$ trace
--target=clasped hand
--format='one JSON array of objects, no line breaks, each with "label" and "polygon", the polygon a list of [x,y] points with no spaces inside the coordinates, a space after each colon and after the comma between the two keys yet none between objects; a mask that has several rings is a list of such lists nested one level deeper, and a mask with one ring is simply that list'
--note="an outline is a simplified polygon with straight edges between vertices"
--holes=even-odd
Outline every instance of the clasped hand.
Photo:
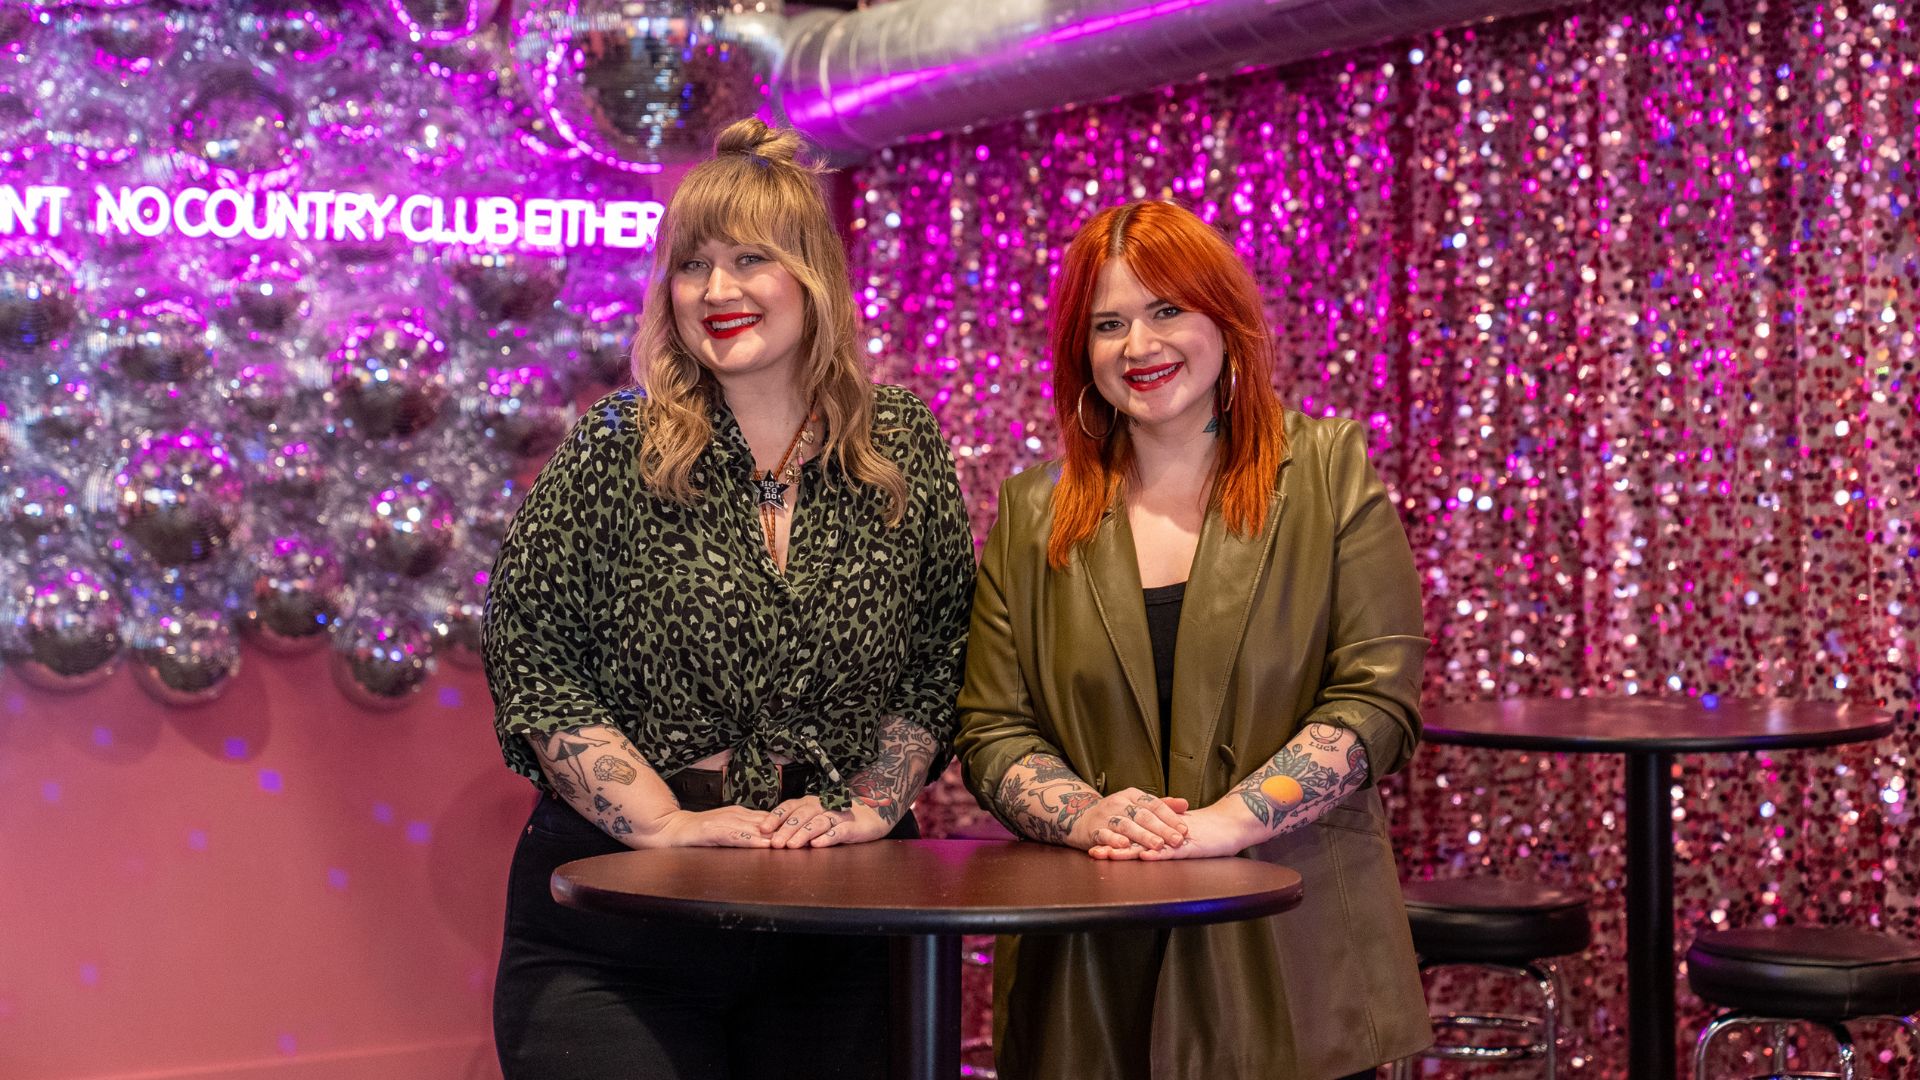
[{"label": "clasped hand", "polygon": [[820,848],[879,839],[889,833],[893,825],[872,808],[856,801],[847,811],[827,811],[815,795],[783,802],[768,812],[735,805],[703,811],[672,810],[637,830],[641,848],[695,847],[731,847],[791,849],[806,847]]},{"label": "clasped hand", "polygon": [[[1094,859],[1151,861],[1232,856],[1260,841],[1255,817],[1235,798],[1190,811],[1186,799],[1177,798],[1158,799],[1132,788],[1105,799],[1084,817],[1095,819],[1096,841],[1085,849]],[[1143,796],[1147,802],[1136,799],[1127,805],[1141,808],[1128,815],[1094,818],[1111,803],[1130,792]]]}]

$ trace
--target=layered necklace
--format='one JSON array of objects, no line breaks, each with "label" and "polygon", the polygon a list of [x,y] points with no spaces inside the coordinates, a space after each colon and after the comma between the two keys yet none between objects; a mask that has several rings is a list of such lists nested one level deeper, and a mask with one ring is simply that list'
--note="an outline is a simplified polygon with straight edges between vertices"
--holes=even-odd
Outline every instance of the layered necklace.
[{"label": "layered necklace", "polygon": [[758,501],[766,548],[770,559],[779,564],[776,542],[777,513],[785,507],[785,494],[799,479],[807,448],[813,443],[815,436],[813,429],[818,420],[817,409],[810,403],[807,416],[798,428],[778,464],[756,480]]}]

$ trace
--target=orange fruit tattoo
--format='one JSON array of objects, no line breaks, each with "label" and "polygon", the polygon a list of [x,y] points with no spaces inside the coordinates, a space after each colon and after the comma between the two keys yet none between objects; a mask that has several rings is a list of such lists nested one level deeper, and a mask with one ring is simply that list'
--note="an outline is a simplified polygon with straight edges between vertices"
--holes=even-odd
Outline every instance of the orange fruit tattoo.
[{"label": "orange fruit tattoo", "polygon": [[1283,807],[1296,805],[1304,799],[1304,792],[1298,781],[1289,776],[1281,775],[1270,777],[1261,783],[1260,788],[1261,793],[1272,802]]}]

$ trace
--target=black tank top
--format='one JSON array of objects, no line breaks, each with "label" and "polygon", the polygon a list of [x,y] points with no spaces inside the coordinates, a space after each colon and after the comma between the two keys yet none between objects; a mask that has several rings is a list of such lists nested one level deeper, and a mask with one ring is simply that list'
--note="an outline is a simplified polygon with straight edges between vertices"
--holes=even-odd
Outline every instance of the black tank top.
[{"label": "black tank top", "polygon": [[1168,768],[1171,737],[1171,719],[1175,649],[1186,582],[1142,590],[1155,668],[1155,683],[1159,707],[1163,770]]}]

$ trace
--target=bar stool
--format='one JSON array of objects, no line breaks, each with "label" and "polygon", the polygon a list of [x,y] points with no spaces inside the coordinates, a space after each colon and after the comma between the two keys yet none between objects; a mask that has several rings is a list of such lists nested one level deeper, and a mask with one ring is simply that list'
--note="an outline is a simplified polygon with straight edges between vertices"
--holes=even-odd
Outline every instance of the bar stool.
[{"label": "bar stool", "polygon": [[1570,892],[1492,877],[1408,883],[1403,892],[1422,974],[1445,967],[1469,966],[1524,978],[1540,997],[1542,1005],[1539,1016],[1496,1013],[1441,1013],[1431,1019],[1440,1030],[1500,1032],[1510,1038],[1496,1045],[1437,1045],[1393,1064],[1392,1080],[1411,1080],[1414,1063],[1423,1058],[1470,1062],[1492,1062],[1543,1059],[1548,1080],[1556,1077],[1564,987],[1551,958],[1582,952],[1592,940],[1587,898]]},{"label": "bar stool", "polygon": [[[1694,1054],[1694,1077],[1705,1080],[1709,1045],[1718,1033],[1734,1025],[1759,1025],[1771,1028],[1775,1056],[1770,1080],[1801,1080],[1808,1077],[1854,1080],[1854,1046],[1847,1024],[1865,1020],[1895,1023],[1907,1032],[1915,1061],[1920,1059],[1920,967],[1920,944],[1888,933],[1846,927],[1743,928],[1697,935],[1687,954],[1689,985],[1702,1000],[1723,1010],[1701,1033]],[[1840,1072],[1784,1072],[1787,1031],[1796,1024],[1814,1024],[1829,1030],[1838,1041]]]}]

